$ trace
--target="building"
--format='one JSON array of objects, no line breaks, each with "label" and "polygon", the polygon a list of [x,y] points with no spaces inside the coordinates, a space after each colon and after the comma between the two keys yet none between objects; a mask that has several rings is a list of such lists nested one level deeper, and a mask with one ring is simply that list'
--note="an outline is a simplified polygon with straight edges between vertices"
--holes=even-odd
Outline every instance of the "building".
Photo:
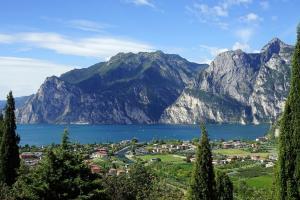
[{"label": "building", "polygon": [[267,168],[274,167],[274,163],[273,162],[269,162],[264,166]]},{"label": "building", "polygon": [[24,152],[19,155],[20,159],[22,159],[24,161],[25,165],[29,166],[33,166],[37,165],[42,158],[43,153],[41,152]]},{"label": "building", "polygon": [[112,168],[110,169],[109,170],[109,171],[107,175],[109,176],[113,176],[117,175],[117,169]]},{"label": "building", "polygon": [[92,173],[94,174],[98,173],[97,174],[103,173],[102,172],[101,168],[97,165],[93,164],[91,164],[90,167]]},{"label": "building", "polygon": [[122,145],[127,145],[131,143],[131,141],[129,140],[124,140],[119,143]]},{"label": "building", "polygon": [[224,149],[227,149],[234,148],[234,144],[230,142],[223,142],[222,145]]},{"label": "building", "polygon": [[269,155],[269,160],[277,161],[278,160],[278,156],[276,155]]},{"label": "building", "polygon": [[225,160],[229,163],[232,162],[236,160],[237,160],[237,156],[230,156]]},{"label": "building", "polygon": [[117,176],[126,174],[126,171],[122,169],[118,169],[117,172]]},{"label": "building", "polygon": [[256,155],[252,155],[251,158],[251,160],[258,161],[260,160],[260,156]]},{"label": "building", "polygon": [[259,142],[265,142],[269,139],[268,138],[264,136],[265,137],[260,137],[256,138],[256,141]]},{"label": "building", "polygon": [[160,162],[162,160],[159,158],[152,158],[151,157],[150,162]]},{"label": "building", "polygon": [[103,158],[108,157],[108,149],[106,148],[101,148],[99,149],[91,155],[91,158]]}]

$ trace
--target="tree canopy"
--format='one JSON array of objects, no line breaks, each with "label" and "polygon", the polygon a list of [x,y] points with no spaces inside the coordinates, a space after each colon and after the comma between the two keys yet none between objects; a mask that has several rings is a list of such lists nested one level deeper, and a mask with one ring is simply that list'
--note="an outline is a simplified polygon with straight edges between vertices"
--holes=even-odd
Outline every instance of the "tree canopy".
[{"label": "tree canopy", "polygon": [[204,125],[202,125],[201,128],[201,137],[200,141],[197,146],[196,159],[193,172],[192,177],[191,183],[189,191],[188,198],[192,200],[215,200],[216,195],[215,188],[215,179],[213,166],[212,161],[212,156],[211,149],[208,136],[206,129]]},{"label": "tree canopy", "polygon": [[16,181],[17,175],[17,171],[20,165],[19,150],[18,144],[20,139],[16,131],[15,107],[15,103],[14,98],[10,91],[7,97],[7,104],[5,108],[5,114],[2,126],[3,131],[1,140],[0,149],[0,181],[10,186]]},{"label": "tree canopy", "polygon": [[285,200],[293,200],[300,199],[300,26],[298,26],[297,33],[297,41],[294,53],[292,62],[292,66],[291,85],[289,95],[286,102],[280,128],[278,169],[277,174],[277,181],[279,194],[278,195],[278,199]]}]

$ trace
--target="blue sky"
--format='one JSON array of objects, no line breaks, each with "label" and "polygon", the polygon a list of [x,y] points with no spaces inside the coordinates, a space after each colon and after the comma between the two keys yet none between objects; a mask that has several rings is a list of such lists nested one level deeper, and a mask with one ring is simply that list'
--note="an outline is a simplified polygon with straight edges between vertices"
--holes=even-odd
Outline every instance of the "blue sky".
[{"label": "blue sky", "polygon": [[192,61],[200,63],[209,63],[219,52],[235,49],[241,49],[247,52],[257,52],[272,38],[277,37],[289,44],[294,44],[296,39],[295,28],[300,19],[299,11],[300,5],[299,0],[63,0],[54,0],[48,1],[32,0],[20,1],[14,0],[4,1],[0,0],[0,99],[4,99],[9,90],[13,90],[15,96],[27,95],[36,92],[40,85],[47,76],[57,75],[74,68],[86,67],[100,61],[106,60],[118,52],[133,52],[162,50],[167,53],[176,53]]}]

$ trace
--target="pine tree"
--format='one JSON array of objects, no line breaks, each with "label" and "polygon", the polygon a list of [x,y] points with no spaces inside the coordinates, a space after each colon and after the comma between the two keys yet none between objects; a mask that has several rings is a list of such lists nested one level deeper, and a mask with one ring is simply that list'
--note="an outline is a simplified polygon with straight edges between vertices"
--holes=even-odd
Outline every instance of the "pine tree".
[{"label": "pine tree", "polygon": [[233,184],[227,174],[223,172],[219,171],[217,171],[216,176],[216,190],[217,198],[215,199],[222,200],[233,200]]},{"label": "pine tree", "polygon": [[279,160],[277,175],[277,182],[279,194],[278,195],[278,199],[285,200],[293,200],[300,199],[300,24],[297,30],[297,42],[294,53],[292,63],[292,72],[290,92],[286,102],[280,128],[279,149]]},{"label": "pine tree", "polygon": [[202,134],[201,139],[197,147],[196,158],[196,162],[194,166],[194,169],[188,195],[188,199],[193,200],[215,200],[215,180],[213,167],[212,162],[212,158],[211,147],[210,147],[208,135],[206,129],[204,125],[202,125],[201,130]]},{"label": "pine tree", "polygon": [[19,150],[18,144],[20,139],[16,132],[15,110],[15,104],[12,92],[9,92],[9,95],[7,97],[7,103],[5,113],[3,128],[3,134],[0,146],[0,181],[10,186],[16,181],[17,173],[17,171],[20,165]]}]

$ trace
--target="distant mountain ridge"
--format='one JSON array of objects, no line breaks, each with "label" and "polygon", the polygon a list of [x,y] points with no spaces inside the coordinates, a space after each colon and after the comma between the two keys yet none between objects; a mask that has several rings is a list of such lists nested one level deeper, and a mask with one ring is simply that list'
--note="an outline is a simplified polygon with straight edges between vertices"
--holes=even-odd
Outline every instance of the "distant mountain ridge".
[{"label": "distant mountain ridge", "polygon": [[110,124],[117,123],[121,124],[142,123],[156,123],[165,109],[177,99],[186,86],[195,82],[195,74],[208,66],[189,62],[180,56],[171,54],[165,54],[160,51],[149,53],[143,52],[138,54],[128,53],[120,53],[113,57],[107,62],[102,62],[88,68],[71,70],[60,77],[53,77],[47,78],[38,91],[23,107],[18,110],[17,118],[20,123],[95,123]]},{"label": "distant mountain ridge", "polygon": [[[15,106],[18,108],[23,107],[21,106],[25,106],[24,105],[28,99],[29,99],[34,95],[31,95],[27,96],[15,97]],[[0,110],[4,109],[6,105],[6,100],[0,100]]]},{"label": "distant mountain ridge", "polygon": [[103,124],[150,124],[154,123],[189,124],[198,123],[202,121],[221,123],[262,123],[274,121],[282,110],[289,88],[291,58],[294,47],[284,43],[277,38],[275,38],[262,48],[261,53],[246,53],[240,50],[224,52],[218,55],[210,65],[193,63],[175,54],[166,54],[160,51],[153,52],[129,53],[120,53],[114,56],[108,61],[99,63],[87,68],[72,70],[58,77],[50,77],[46,79],[36,94],[29,99],[22,107],[17,110],[17,119],[19,123],[80,123]]}]

